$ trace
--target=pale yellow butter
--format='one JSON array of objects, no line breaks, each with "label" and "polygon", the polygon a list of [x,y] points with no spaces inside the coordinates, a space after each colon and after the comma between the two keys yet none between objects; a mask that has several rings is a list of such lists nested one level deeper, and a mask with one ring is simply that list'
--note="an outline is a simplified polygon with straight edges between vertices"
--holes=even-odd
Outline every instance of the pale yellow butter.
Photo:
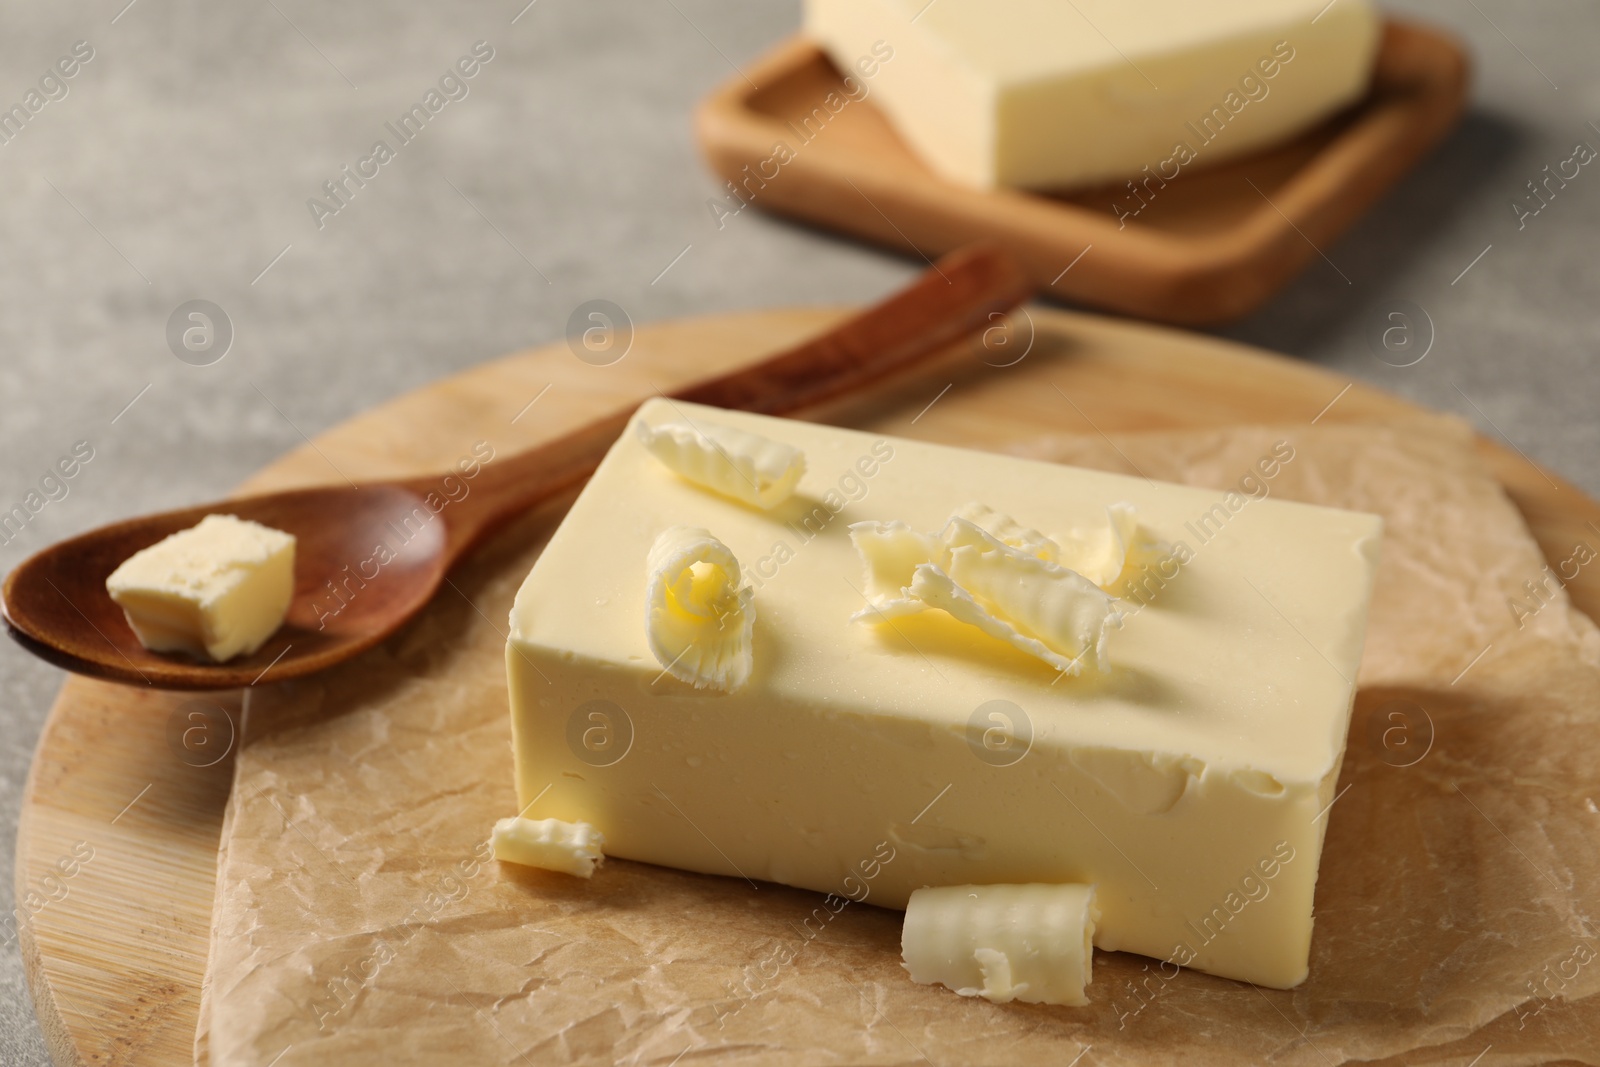
[{"label": "pale yellow butter", "polygon": [[157,651],[181,651],[220,662],[256,651],[281,625],[293,596],[295,537],[231,515],[207,515],[197,526],[174,534],[126,559],[107,579],[107,590],[144,646]]},{"label": "pale yellow butter", "polygon": [[512,817],[498,820],[492,829],[491,844],[496,860],[555,871],[586,879],[591,877],[596,866],[603,863],[604,836],[587,823],[568,823],[553,819],[534,820],[523,817]]},{"label": "pale yellow butter", "polygon": [[1086,989],[1092,978],[1093,935],[1099,916],[1093,885],[968,885],[918,889],[907,903],[902,935],[903,964],[914,982],[944,985],[964,996],[978,996],[997,1003],[1022,1002],[1077,1006],[1088,1004]]},{"label": "pale yellow butter", "polygon": [[710,421],[665,423],[657,426],[638,422],[638,433],[645,446],[669,469],[705,488],[769,510],[789,498],[805,469],[804,453],[786,445]]},{"label": "pale yellow butter", "polygon": [[[854,621],[893,625],[893,618],[935,608],[1067,673],[1078,674],[1088,665],[1100,670],[1106,669],[1105,644],[1108,628],[1119,620],[1112,598],[1079,573],[1051,561],[1060,546],[988,508],[969,504],[952,517],[938,536],[917,533],[901,522],[865,522],[851,525],[851,538],[864,563],[869,605],[852,616]],[[1013,535],[1009,543],[961,515],[972,514]]]},{"label": "pale yellow butter", "polygon": [[737,690],[749,678],[753,665],[751,639],[755,616],[752,590],[742,585],[739,564],[727,547],[704,529],[676,525],[660,532],[652,545],[647,561],[648,568],[645,625],[650,647],[665,673],[700,688],[709,687],[727,691]]},{"label": "pale yellow butter", "polygon": [[1136,547],[1155,548],[1151,545],[1139,545],[1137,510],[1125,502],[1111,503],[1104,510],[1103,522],[1098,519],[1075,528],[1068,536],[1050,536],[1027,527],[981,503],[970,502],[955,512],[954,517],[968,522],[1013,548],[1081,574],[1097,586],[1110,590],[1121,575]]},{"label": "pale yellow butter", "polygon": [[1130,178],[1140,187],[1128,204],[1133,213],[1188,168],[1220,161],[1283,139],[1359,98],[1366,90],[1381,29],[1369,0],[1071,0],[805,0],[805,29],[855,79],[863,57],[883,58],[863,87],[915,150],[938,172],[970,185],[1048,188]]},{"label": "pale yellow butter", "polygon": [[[1374,516],[1263,499],[1232,508],[1225,526],[1207,522],[1222,493],[778,419],[653,401],[635,417],[649,423],[708,418],[803,450],[808,467],[790,499],[768,513],[706,491],[663,469],[632,430],[612,448],[522,586],[512,610],[508,662],[518,794],[562,820],[589,822],[605,834],[609,856],[834,892],[902,908],[919,887],[1004,883],[1097,885],[1097,946],[1129,950],[1269,986],[1290,987],[1306,977],[1317,866],[1346,736],[1381,525]],[[1132,566],[1122,580],[1124,621],[1106,636],[1106,671],[1071,676],[937,610],[866,627],[849,622],[871,596],[848,526],[900,520],[908,531],[940,531],[952,513],[974,499],[1034,530],[1070,531],[1104,522],[1108,505],[1132,504],[1141,530],[1188,562]],[[737,560],[760,608],[752,632],[753,670],[732,694],[665,677],[641,623],[648,595],[643,562],[660,533],[677,525],[712,530]],[[856,872],[885,840],[895,851],[863,885]]]}]

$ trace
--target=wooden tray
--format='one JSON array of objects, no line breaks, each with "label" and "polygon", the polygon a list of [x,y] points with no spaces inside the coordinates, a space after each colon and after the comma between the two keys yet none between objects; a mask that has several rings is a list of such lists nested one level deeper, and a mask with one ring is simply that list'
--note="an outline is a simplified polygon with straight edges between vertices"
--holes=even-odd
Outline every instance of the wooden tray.
[{"label": "wooden tray", "polygon": [[[231,777],[227,724],[188,718],[188,697],[70,677],[49,715],[26,787],[16,847],[19,932],[38,1013],[57,1064],[189,1065],[206,956],[218,841]],[[1030,314],[1038,332],[1031,353],[1017,365],[997,370],[973,359],[851,406],[843,421],[905,436],[991,447],[1044,432],[1106,432],[1213,427],[1245,422],[1360,421],[1407,416],[1419,410],[1403,401],[1301,363],[1222,341],[1090,316],[1034,308]],[[489,437],[498,449],[523,448],[620,404],[754,358],[827,326],[840,310],[792,309],[660,324],[638,330],[629,356],[609,368],[588,367],[560,343],[490,363],[382,405],[288,455],[245,484],[252,491],[338,480],[328,461],[354,476],[383,477],[440,469],[457,457],[461,442]],[[1600,517],[1600,504],[1509,450],[1484,439],[1481,451],[1524,514],[1552,563],[1564,558]],[[1590,616],[1600,616],[1600,572],[1585,568],[1567,590]],[[82,841],[94,856],[65,878],[56,866]],[[1062,402],[1049,383],[1058,385],[1094,423]],[[549,385],[551,395],[527,407]]]},{"label": "wooden tray", "polygon": [[[1354,108],[1277,149],[1179,176],[1123,229],[1111,205],[1128,194],[1120,184],[1052,196],[968,188],[937,177],[915,158],[869,99],[843,108],[812,141],[802,144],[788,124],[810,114],[830,91],[844,91],[840,75],[816,46],[797,36],[712,93],[698,108],[696,124],[701,147],[715,173],[737,185],[772,155],[779,141],[795,151],[776,178],[752,190],[751,205],[929,258],[982,238],[998,239],[1026,264],[1039,285],[1066,300],[1160,321],[1194,325],[1233,320],[1256,308],[1321,253],[1445,135],[1462,113],[1469,79],[1468,60],[1459,45],[1434,29],[1394,20],[1386,24],[1369,96]],[[729,192],[730,210],[740,206]]]}]

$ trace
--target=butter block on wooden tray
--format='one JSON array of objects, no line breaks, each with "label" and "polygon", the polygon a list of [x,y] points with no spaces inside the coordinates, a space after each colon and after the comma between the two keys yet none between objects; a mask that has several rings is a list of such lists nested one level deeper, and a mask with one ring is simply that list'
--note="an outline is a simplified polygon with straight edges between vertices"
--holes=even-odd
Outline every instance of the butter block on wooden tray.
[{"label": "butter block on wooden tray", "polygon": [[[591,823],[605,836],[607,855],[848,896],[870,870],[872,902],[900,908],[920,886],[998,883],[1096,884],[1101,914],[1095,943],[1278,988],[1306,978],[1319,858],[1354,695],[1381,526],[1377,516],[1169,484],[663,400],[644,404],[635,422],[737,430],[793,448],[805,457],[795,496],[764,510],[675,474],[631,430],[620,438],[553,537],[516,597],[507,652],[519,799],[558,819]],[[864,533],[940,531],[955,513],[990,561],[1010,559],[981,530],[1074,563],[1071,607],[1109,603],[1101,648],[1051,645],[1050,608],[1004,614],[1004,592],[977,599],[1003,616],[995,627],[964,624],[962,612],[893,605],[945,571],[925,563],[907,589],[875,590],[856,545]],[[647,563],[662,532],[682,528],[715,545],[719,571],[683,569],[685,597],[726,579],[749,595],[726,599],[736,623],[707,614],[711,632],[753,625],[748,678],[728,691],[687,678],[652,639]],[[1261,487],[1294,452],[1283,441],[1251,473]],[[1032,556],[1031,570],[996,572],[1027,594],[1049,566]],[[948,574],[974,589],[980,565],[957,550]],[[1097,571],[1111,547],[1135,541],[1143,547]]]},{"label": "butter block on wooden tray", "polygon": [[1192,163],[1221,161],[1290,137],[1366,93],[1380,34],[1378,16],[1367,0],[1226,0],[1148,0],[1138,3],[1102,0],[807,0],[805,28],[853,82],[860,73],[878,104],[924,161],[948,178],[981,187],[1061,188],[1123,177],[1163,185]]}]

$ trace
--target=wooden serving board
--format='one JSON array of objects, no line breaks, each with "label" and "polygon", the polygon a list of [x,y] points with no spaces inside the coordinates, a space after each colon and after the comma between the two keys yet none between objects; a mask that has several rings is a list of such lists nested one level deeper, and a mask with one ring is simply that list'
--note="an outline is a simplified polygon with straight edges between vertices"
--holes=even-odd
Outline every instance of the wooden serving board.
[{"label": "wooden serving board", "polygon": [[[907,147],[869,98],[827,107],[848,97],[840,74],[815,44],[796,36],[709,95],[696,112],[697,137],[711,168],[730,184],[725,210],[742,211],[742,202],[922,257],[934,257],[975,240],[997,240],[1029,268],[1037,284],[1063,299],[1153,320],[1192,325],[1228,321],[1249,313],[1309,264],[1440,141],[1462,114],[1469,80],[1468,58],[1455,40],[1425,25],[1388,20],[1367,96],[1346,111],[1281,145],[1212,166],[1203,155],[1166,184],[1143,187],[1150,201],[1124,226],[1112,205],[1140,203],[1121,182],[1055,194],[968,188],[934,175]],[[1093,258],[1092,270],[1070,270],[1082,254]]]},{"label": "wooden serving board", "polygon": [[[70,677],[51,710],[27,784],[16,846],[18,928],[36,1007],[57,1064],[189,1065],[205,966],[218,841],[231,778],[230,723],[185,696]],[[1240,423],[1361,422],[1416,415],[1417,407],[1295,361],[1222,341],[1085,315],[1033,308],[1013,321],[1010,345],[965,351],[920,377],[828,414],[835,421],[915,438],[993,448],[1047,431],[1088,433],[1216,427]],[[563,343],[513,355],[393,400],[322,435],[249,480],[243,492],[339,480],[330,463],[356,477],[386,477],[444,468],[475,440],[488,439],[502,452],[532,444],[615,407],[766,354],[830,324],[840,309],[791,309],[665,323],[639,329],[625,358],[607,368],[583,364]],[[1600,507],[1573,486],[1486,439],[1482,453],[1524,514],[1552,564],[1600,532]],[[1600,574],[1582,570],[1568,592],[1591,617],[1600,617]],[[236,717],[240,694],[211,701]]]}]

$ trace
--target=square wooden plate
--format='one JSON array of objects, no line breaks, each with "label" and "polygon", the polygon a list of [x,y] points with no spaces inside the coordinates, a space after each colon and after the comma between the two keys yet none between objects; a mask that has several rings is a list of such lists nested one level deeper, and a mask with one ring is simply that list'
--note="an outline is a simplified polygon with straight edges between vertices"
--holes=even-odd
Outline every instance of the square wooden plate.
[{"label": "square wooden plate", "polygon": [[[1440,140],[1462,115],[1469,79],[1468,59],[1457,42],[1430,28],[1391,19],[1385,27],[1370,92],[1360,103],[1284,145],[1241,159],[1184,172],[1161,189],[1135,219],[1121,225],[1112,204],[1131,195],[1121,184],[1054,194],[966,188],[935,175],[914,156],[870,99],[849,103],[807,141],[795,131],[832,90],[845,96],[841,76],[819,48],[800,36],[787,41],[703,101],[696,114],[697,139],[713,170],[730,183],[725,211],[761,208],[928,258],[981,238],[1000,240],[1025,263],[1038,281],[1058,298],[1150,319],[1188,325],[1219,323],[1248,314],[1314,259]],[[779,143],[788,148],[786,163],[773,162]]]}]

